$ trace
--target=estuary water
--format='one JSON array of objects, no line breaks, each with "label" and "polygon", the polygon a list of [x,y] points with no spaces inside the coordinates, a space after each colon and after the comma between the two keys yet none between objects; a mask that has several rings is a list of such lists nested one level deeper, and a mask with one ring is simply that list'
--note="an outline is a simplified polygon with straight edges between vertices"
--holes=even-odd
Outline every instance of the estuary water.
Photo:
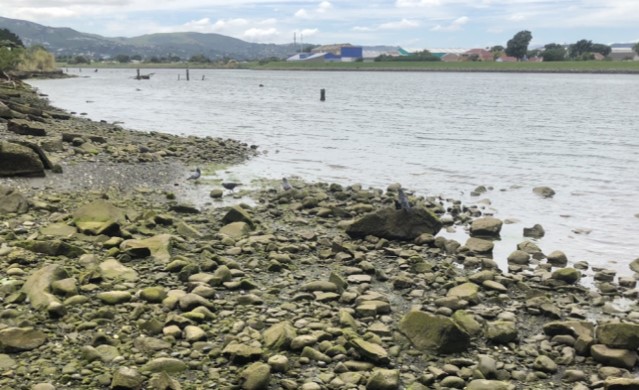
[{"label": "estuary water", "polygon": [[[625,276],[631,273],[627,266],[639,253],[639,75],[383,72],[290,72],[234,70],[191,70],[188,83],[183,70],[146,70],[142,73],[154,73],[150,80],[134,80],[135,69],[68,70],[81,78],[28,81],[60,108],[87,115],[90,119],[121,123],[126,128],[177,134],[234,138],[258,146],[262,154],[246,163],[218,173],[223,179],[249,182],[255,178],[299,177],[309,181],[326,181],[348,185],[356,183],[384,189],[394,181],[418,195],[439,195],[485,205],[485,211],[512,223],[504,225],[501,242],[496,243],[495,260],[505,266],[505,259],[523,239],[522,228],[542,224],[547,235],[536,242],[546,254],[561,249],[572,263],[583,259],[595,267],[614,269]],[[553,199],[543,199],[532,193],[533,186],[551,186],[557,193]],[[479,197],[470,197],[470,192],[481,184],[492,189]],[[441,233],[465,242],[464,231]],[[326,89],[326,101],[320,102],[320,89]]]}]

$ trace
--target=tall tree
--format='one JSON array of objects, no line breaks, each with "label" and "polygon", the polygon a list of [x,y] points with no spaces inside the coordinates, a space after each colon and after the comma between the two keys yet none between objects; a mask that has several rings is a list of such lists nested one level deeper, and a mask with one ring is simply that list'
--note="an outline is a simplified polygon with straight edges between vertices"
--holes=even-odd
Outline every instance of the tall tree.
[{"label": "tall tree", "polygon": [[597,44],[593,44],[591,50],[595,53],[599,53],[606,57],[611,53],[612,49],[610,46],[603,44],[595,43]]},{"label": "tall tree", "polygon": [[577,59],[581,57],[585,54],[591,53],[593,50],[593,45],[591,40],[582,39],[573,44],[569,45],[569,56],[574,59]]},{"label": "tall tree", "polygon": [[506,54],[510,56],[518,58],[520,60],[524,58],[528,50],[528,45],[532,39],[532,35],[530,31],[525,30],[521,31],[514,35],[514,37],[507,42],[507,46],[505,50]]},{"label": "tall tree", "polygon": [[21,40],[18,36],[7,29],[0,29],[0,46],[8,46],[5,44],[3,45],[3,42],[12,44],[15,46],[20,47],[24,47],[24,46]]},{"label": "tall tree", "polygon": [[565,60],[566,55],[566,51],[563,45],[558,44],[554,43],[544,45],[544,50],[541,55],[544,61],[561,61]]}]

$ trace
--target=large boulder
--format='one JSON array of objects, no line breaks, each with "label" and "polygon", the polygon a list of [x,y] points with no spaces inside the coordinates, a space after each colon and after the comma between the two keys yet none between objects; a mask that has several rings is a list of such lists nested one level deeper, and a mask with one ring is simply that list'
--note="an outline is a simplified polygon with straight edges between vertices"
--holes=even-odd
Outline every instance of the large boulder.
[{"label": "large boulder", "polygon": [[82,233],[94,234],[97,235],[101,234],[114,235],[120,232],[120,227],[126,220],[126,214],[123,210],[104,200],[98,200],[91,203],[84,205],[73,212],[73,222]]},{"label": "large boulder", "polygon": [[47,134],[45,126],[41,123],[22,119],[15,119],[9,121],[7,125],[7,129],[11,132],[22,135],[37,136],[46,136]]},{"label": "large boulder", "polygon": [[397,210],[390,208],[386,208],[366,215],[355,221],[347,228],[346,233],[353,238],[363,238],[370,235],[388,239],[409,240],[413,240],[425,233],[436,235],[442,227],[442,224],[437,216],[425,209],[421,208],[412,208],[408,210],[401,209]]},{"label": "large boulder", "polygon": [[405,315],[399,323],[399,329],[411,342],[417,349],[428,351],[435,351],[439,353],[453,353],[466,351],[470,344],[470,335],[449,318],[435,315],[421,311],[412,311]]},{"label": "large boulder", "polygon": [[5,176],[17,176],[40,177],[46,176],[44,172],[45,167],[39,155],[30,148],[26,146],[10,142],[0,141],[0,177]]},{"label": "large boulder", "polygon": [[249,213],[240,206],[239,205],[235,205],[229,208],[229,209],[221,221],[225,224],[229,224],[235,222],[244,222],[248,224],[252,229],[255,225]]},{"label": "large boulder", "polygon": [[470,235],[474,237],[481,237],[498,238],[503,224],[502,220],[492,217],[483,217],[485,218],[480,218],[473,221],[470,227]]},{"label": "large boulder", "polygon": [[632,350],[639,348],[639,324],[627,323],[609,323],[597,326],[596,335],[598,342],[612,348],[618,348]]},{"label": "large boulder", "polygon": [[272,326],[263,332],[263,340],[266,347],[270,349],[277,350],[288,349],[292,341],[297,335],[295,327],[288,321],[283,321]]},{"label": "large boulder", "polygon": [[551,188],[547,186],[538,186],[540,187],[535,187],[533,188],[533,192],[539,196],[545,198],[551,198],[555,195],[555,191]]}]

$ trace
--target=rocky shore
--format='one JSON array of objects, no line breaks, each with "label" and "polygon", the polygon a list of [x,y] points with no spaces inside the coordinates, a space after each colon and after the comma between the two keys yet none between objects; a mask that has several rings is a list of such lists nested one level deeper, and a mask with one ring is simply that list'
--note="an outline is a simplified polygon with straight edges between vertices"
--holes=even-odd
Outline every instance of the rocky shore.
[{"label": "rocky shore", "polygon": [[[508,258],[508,269],[499,269],[491,255],[493,240],[498,239],[502,221],[483,213],[482,207],[420,194],[409,194],[410,208],[396,209],[398,183],[381,189],[291,180],[294,189],[285,192],[278,183],[264,182],[244,190],[224,191],[206,180],[199,184],[184,180],[195,165],[213,171],[216,167],[241,162],[255,153],[256,148],[236,141],[128,131],[113,124],[89,121],[57,110],[23,84],[1,84],[0,90],[0,163],[0,227],[0,389],[390,389],[639,389],[636,369],[639,340],[639,313],[635,278],[619,278],[605,270],[595,270],[592,288],[579,283],[589,264],[570,262],[562,252],[543,253],[530,231]],[[467,229],[470,237],[462,243],[436,235],[450,226]]]}]

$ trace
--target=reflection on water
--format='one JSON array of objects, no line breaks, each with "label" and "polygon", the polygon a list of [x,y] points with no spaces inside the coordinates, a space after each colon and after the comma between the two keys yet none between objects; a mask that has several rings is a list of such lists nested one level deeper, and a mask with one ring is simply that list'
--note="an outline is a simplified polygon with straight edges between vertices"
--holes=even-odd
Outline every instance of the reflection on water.
[{"label": "reflection on water", "polygon": [[[520,222],[504,225],[501,241],[496,245],[495,258],[500,264],[522,239],[522,229],[540,223],[547,233],[537,244],[547,253],[562,249],[572,261],[585,260],[593,265],[612,268],[628,274],[627,264],[639,255],[639,217],[635,196],[639,191],[639,142],[636,136],[639,125],[636,109],[639,105],[639,78],[631,75],[579,75],[527,74],[326,72],[278,72],[211,70],[191,71],[191,81],[177,80],[181,70],[156,70],[151,80],[133,81],[134,70],[104,70],[87,78],[32,81],[59,107],[88,114],[93,120],[122,121],[125,127],[174,133],[233,138],[259,145],[263,155],[219,175],[247,182],[256,177],[278,178],[288,176],[346,184],[358,183],[383,188],[395,181],[419,195],[439,194],[472,203],[488,198],[491,204],[483,210],[502,219],[513,219]],[[532,193],[533,186],[548,185],[558,193],[553,199],[541,199]],[[493,188],[478,199],[468,195],[478,184]],[[319,89],[326,89],[327,101],[319,101]]]}]

